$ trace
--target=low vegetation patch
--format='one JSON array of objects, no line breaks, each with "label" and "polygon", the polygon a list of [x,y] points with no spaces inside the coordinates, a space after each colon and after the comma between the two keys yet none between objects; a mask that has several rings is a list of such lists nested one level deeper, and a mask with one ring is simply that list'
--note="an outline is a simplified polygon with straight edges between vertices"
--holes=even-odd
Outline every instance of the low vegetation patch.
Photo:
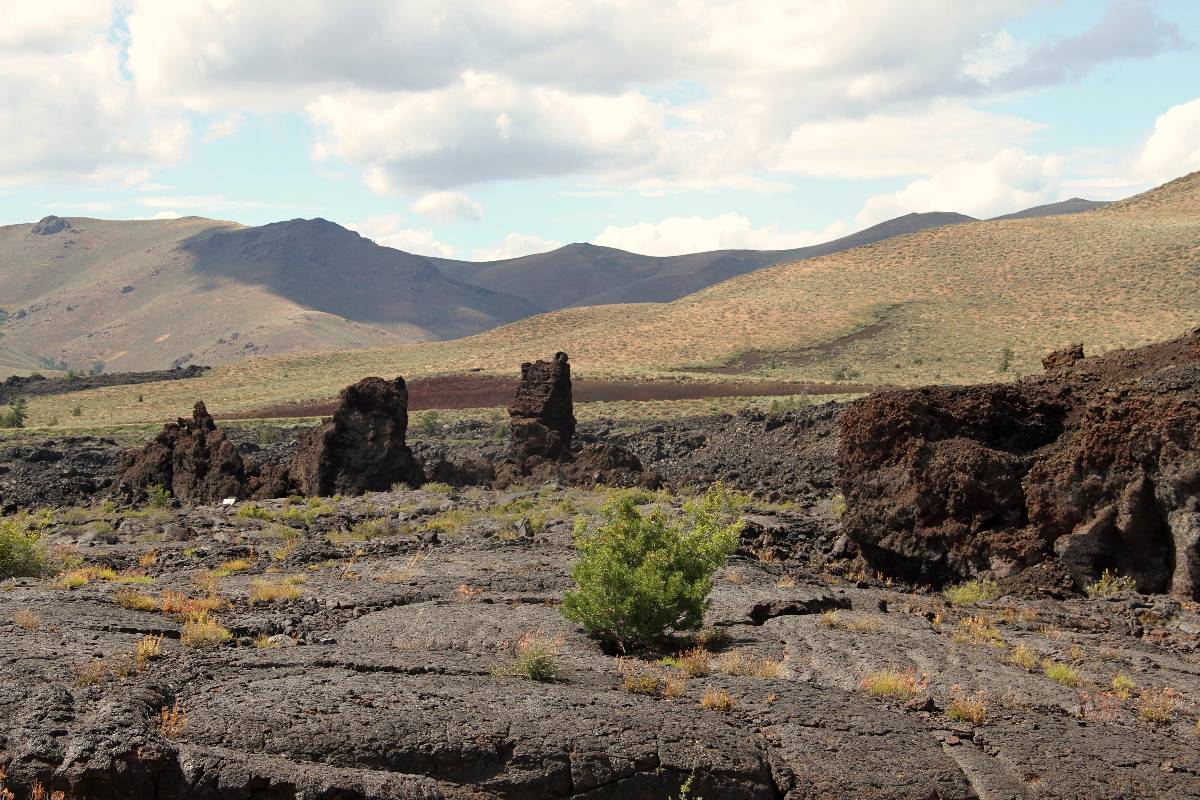
[{"label": "low vegetation patch", "polygon": [[1112,679],[1111,686],[1113,693],[1122,700],[1129,700],[1137,690],[1137,684],[1127,675],[1123,673],[1119,673]]},{"label": "low vegetation patch", "polygon": [[859,633],[877,633],[883,628],[877,619],[870,617],[854,618],[846,619],[837,611],[831,610],[822,613],[820,617],[819,622],[822,626],[833,630],[841,630]]},{"label": "low vegetation patch", "polygon": [[773,678],[779,677],[782,673],[782,662],[767,658],[756,658],[745,655],[742,651],[733,651],[722,656],[717,662],[717,669],[727,675]]},{"label": "low vegetation patch", "polygon": [[967,693],[962,687],[956,684],[951,689],[951,702],[947,709],[947,717],[956,721],[968,723],[972,725],[979,725],[983,723],[987,714],[986,693],[982,691],[971,694]]},{"label": "low vegetation patch", "polygon": [[172,706],[163,706],[160,710],[159,724],[158,728],[160,735],[166,738],[176,738],[181,735],[187,723],[187,712],[180,700],[176,699]]},{"label": "low vegetation patch", "polygon": [[1139,717],[1148,722],[1158,725],[1169,723],[1180,703],[1179,693],[1170,687],[1162,687],[1142,691],[1139,695],[1136,703]]},{"label": "low vegetation patch", "polygon": [[152,596],[140,592],[131,588],[125,588],[113,592],[112,599],[120,606],[127,609],[145,611],[157,611],[160,603]]},{"label": "low vegetation patch", "polygon": [[734,496],[718,484],[699,500],[686,503],[682,516],[668,517],[660,508],[644,515],[630,496],[613,497],[600,509],[604,525],[592,532],[582,517],[575,527],[575,541],[580,557],[572,572],[578,588],[565,594],[562,609],[566,617],[582,625],[590,633],[613,643],[622,653],[657,640],[671,632],[699,629],[715,573],[737,546],[742,525],[737,516],[741,509]]},{"label": "low vegetation patch", "polygon": [[927,683],[923,676],[919,676],[915,671],[882,670],[870,674],[863,678],[859,687],[870,696],[906,702],[916,697],[924,691]]},{"label": "low vegetation patch", "polygon": [[1081,685],[1082,681],[1077,671],[1069,665],[1049,659],[1045,659],[1042,665],[1044,674],[1053,681],[1061,685],[1068,687],[1075,688]]},{"label": "low vegetation patch", "polygon": [[232,633],[218,622],[206,613],[200,613],[186,620],[181,630],[180,643],[184,646],[198,648],[206,648],[219,646],[232,638]]},{"label": "low vegetation patch", "polygon": [[729,713],[733,711],[736,705],[734,700],[727,691],[721,690],[715,690],[710,688],[705,692],[700,701],[701,707],[707,710],[714,711],[720,713]]},{"label": "low vegetation patch", "polygon": [[1105,569],[1099,579],[1085,586],[1085,591],[1090,598],[1105,598],[1136,591],[1137,587],[1134,579],[1129,576],[1120,576],[1110,570]]},{"label": "low vegetation patch", "polygon": [[511,666],[511,674],[533,681],[542,682],[553,681],[558,675],[558,650],[561,645],[561,640],[552,639],[540,634],[524,634],[515,644],[515,656]]},{"label": "low vegetation patch", "polygon": [[1036,652],[1024,645],[1017,645],[1012,651],[1009,657],[1009,662],[1029,672],[1033,672],[1037,670],[1040,663],[1040,659]]},{"label": "low vegetation patch", "polygon": [[947,589],[942,593],[952,606],[967,606],[997,599],[1001,594],[999,586],[995,581],[981,580],[972,580]]},{"label": "low vegetation patch", "polygon": [[957,642],[979,644],[992,646],[1003,647],[1004,643],[995,624],[987,618],[982,616],[973,616],[959,620],[951,638]]},{"label": "low vegetation patch", "polygon": [[41,619],[34,613],[26,609],[17,609],[13,614],[13,621],[19,627],[25,630],[30,631],[37,630],[41,624]]},{"label": "low vegetation patch", "polygon": [[142,638],[135,644],[134,657],[135,662],[139,668],[147,662],[153,660],[158,659],[161,655],[161,649],[163,637],[161,634],[157,636],[146,636]]},{"label": "low vegetation patch", "polygon": [[298,599],[301,594],[300,585],[305,582],[307,577],[300,575],[286,577],[279,581],[272,581],[264,579],[256,579],[251,582],[248,598],[251,603],[267,603]]},{"label": "low vegetation patch", "polygon": [[40,531],[45,525],[44,521],[27,514],[19,514],[11,517],[0,518],[0,580],[15,577],[39,577],[47,570],[47,561],[40,543]]}]

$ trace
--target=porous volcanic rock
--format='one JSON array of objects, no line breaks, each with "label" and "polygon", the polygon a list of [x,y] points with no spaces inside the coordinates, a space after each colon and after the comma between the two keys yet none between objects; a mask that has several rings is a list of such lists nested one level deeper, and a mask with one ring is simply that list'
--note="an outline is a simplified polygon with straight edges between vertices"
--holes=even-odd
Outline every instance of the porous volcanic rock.
[{"label": "porous volcanic rock", "polygon": [[537,482],[559,481],[573,485],[601,483],[612,486],[635,486],[658,487],[662,481],[657,474],[645,471],[636,454],[621,445],[601,441],[577,444],[575,440],[576,423],[573,408],[570,367],[566,352],[557,352],[552,361],[525,362],[521,368],[521,380],[514,399],[508,409],[511,421],[509,453],[496,470],[496,485],[503,486],[526,480]]},{"label": "porous volcanic rock", "polygon": [[874,568],[903,578],[939,583],[983,573],[1004,577],[1055,558],[1080,588],[1110,569],[1134,579],[1140,592],[1168,592],[1184,598],[1200,598],[1200,329],[1168,342],[1084,359],[1056,354],[1047,360],[1049,372],[1011,384],[928,388],[879,393],[852,403],[841,416],[840,483],[846,499],[845,529]]},{"label": "porous volcanic rock", "polygon": [[157,437],[141,449],[128,452],[123,458],[121,473],[116,484],[116,491],[127,500],[139,500],[145,498],[148,487],[156,485],[166,488],[181,502],[212,503],[229,497],[242,498],[248,495],[246,467],[241,456],[222,430],[218,429],[203,402],[195,403],[191,419],[179,418],[177,422],[167,424]]},{"label": "porous volcanic rock", "polygon": [[408,395],[404,379],[400,377],[390,381],[377,377],[367,377],[341,391],[338,407],[329,421],[304,436],[289,470],[292,481],[308,496],[353,495],[365,492],[387,490],[400,481],[416,488],[424,482],[423,471],[406,443]]},{"label": "porous volcanic rock", "polygon": [[508,409],[511,421],[512,454],[518,459],[533,457],[560,459],[569,453],[575,433],[576,424],[573,409],[570,367],[566,352],[557,352],[551,361],[526,362],[521,365],[521,380],[515,397]]},{"label": "porous volcanic rock", "polygon": [[1053,351],[1042,360],[1043,368],[1047,371],[1071,367],[1078,361],[1082,360],[1085,356],[1082,344],[1073,344],[1059,350]]}]

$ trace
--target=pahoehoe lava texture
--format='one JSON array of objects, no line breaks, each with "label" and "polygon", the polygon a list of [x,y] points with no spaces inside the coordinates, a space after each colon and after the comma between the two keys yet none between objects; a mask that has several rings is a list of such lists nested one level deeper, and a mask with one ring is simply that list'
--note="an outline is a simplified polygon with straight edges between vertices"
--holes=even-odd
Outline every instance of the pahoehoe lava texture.
[{"label": "pahoehoe lava texture", "polygon": [[1142,592],[1169,592],[1184,599],[1200,599],[1200,331],[1160,344],[1085,359],[1077,346],[1046,358],[1047,374],[1005,384],[881,392],[850,404],[843,415],[839,455],[840,484],[847,500],[844,528],[876,569],[911,580],[942,582],[987,572],[1002,577],[1039,565],[1066,571],[1079,588],[1111,570],[1134,578]]}]

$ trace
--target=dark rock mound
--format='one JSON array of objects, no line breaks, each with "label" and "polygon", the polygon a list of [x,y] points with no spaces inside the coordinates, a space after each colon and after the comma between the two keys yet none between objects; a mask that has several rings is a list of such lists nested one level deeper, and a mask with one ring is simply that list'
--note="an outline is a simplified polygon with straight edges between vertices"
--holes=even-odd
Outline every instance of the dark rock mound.
[{"label": "dark rock mound", "polygon": [[1055,558],[1081,588],[1108,568],[1133,578],[1142,592],[1168,592],[1185,598],[1200,598],[1200,328],[1188,335],[1162,344],[1085,359],[1075,347],[1046,358],[1048,373],[1011,384],[882,392],[852,403],[843,414],[839,455],[840,483],[846,499],[845,530],[876,569],[907,579],[939,583],[987,572],[1001,578]]},{"label": "dark rock mound", "polygon": [[389,381],[376,377],[368,377],[342,390],[339,396],[339,406],[329,421],[304,437],[289,470],[291,479],[305,495],[324,496],[387,490],[400,481],[419,488],[424,479],[422,470],[406,443],[408,393],[402,377]]},{"label": "dark rock mound", "polygon": [[496,483],[501,486],[526,480],[538,482],[559,481],[571,484],[594,484],[657,487],[662,482],[656,474],[644,471],[640,459],[630,450],[615,443],[593,442],[577,446],[575,440],[576,422],[573,411],[571,376],[567,353],[557,352],[552,361],[525,362],[521,368],[521,379],[515,397],[508,410],[511,422],[509,454],[496,470]]},{"label": "dark rock mound", "polygon": [[519,459],[534,457],[557,459],[568,454],[574,437],[576,424],[573,409],[571,377],[567,354],[559,351],[551,361],[526,362],[521,365],[521,380],[515,397],[508,409],[511,421],[513,455]]},{"label": "dark rock mound", "polygon": [[68,220],[54,215],[50,215],[43,218],[31,228],[30,233],[34,235],[46,236],[55,234],[65,230],[73,230]]},{"label": "dark rock mound", "polygon": [[207,366],[194,365],[165,370],[139,372],[109,373],[94,375],[73,375],[69,377],[48,378],[39,374],[27,376],[11,376],[0,383],[0,404],[10,403],[16,398],[22,396],[26,397],[56,395],[110,386],[148,383],[161,381],[191,379],[202,375],[211,369]]},{"label": "dark rock mound", "polygon": [[117,493],[127,500],[144,499],[149,487],[155,485],[167,488],[179,501],[194,503],[213,503],[229,497],[243,498],[248,495],[248,478],[243,460],[235,447],[217,427],[202,402],[196,402],[191,419],[181,418],[176,422],[167,424],[157,437],[140,450],[130,451],[123,459],[121,473],[116,485]]}]

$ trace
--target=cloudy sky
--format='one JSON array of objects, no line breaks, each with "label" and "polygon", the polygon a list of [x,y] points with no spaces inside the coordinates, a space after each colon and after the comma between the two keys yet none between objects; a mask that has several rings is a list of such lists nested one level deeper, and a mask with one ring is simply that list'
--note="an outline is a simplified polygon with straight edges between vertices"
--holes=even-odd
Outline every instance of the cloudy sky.
[{"label": "cloudy sky", "polygon": [[425,254],[477,259],[508,257],[584,240],[657,255],[728,247],[785,248],[823,241],[907,212],[941,210],[988,216],[1073,196],[1119,198],[1200,167],[1200,3],[1187,0],[472,0],[0,0],[0,224],[27,222],[49,214],[126,218],[197,215],[254,223],[321,216],[351,226],[383,244]]}]

